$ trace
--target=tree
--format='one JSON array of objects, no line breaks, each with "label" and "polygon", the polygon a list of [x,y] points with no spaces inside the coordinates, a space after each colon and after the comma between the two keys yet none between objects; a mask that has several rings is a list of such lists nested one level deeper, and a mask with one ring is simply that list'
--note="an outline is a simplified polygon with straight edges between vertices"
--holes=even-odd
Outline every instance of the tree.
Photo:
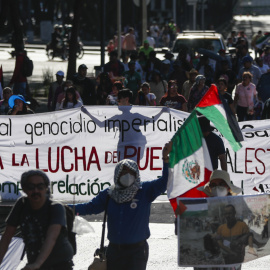
[{"label": "tree", "polygon": [[67,79],[72,79],[73,76],[76,72],[76,56],[78,41],[79,25],[82,7],[83,5],[83,0],[76,0],[74,3],[74,15],[72,24],[71,37],[69,43],[69,58],[68,62]]}]

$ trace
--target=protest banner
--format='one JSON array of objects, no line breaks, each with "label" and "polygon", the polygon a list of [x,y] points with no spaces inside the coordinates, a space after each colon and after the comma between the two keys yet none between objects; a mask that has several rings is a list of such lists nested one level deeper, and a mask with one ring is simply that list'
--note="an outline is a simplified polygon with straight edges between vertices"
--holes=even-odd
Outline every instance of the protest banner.
[{"label": "protest banner", "polygon": [[178,204],[182,214],[178,218],[178,266],[211,267],[227,267],[251,261],[264,256],[268,256],[270,252],[270,244],[268,232],[269,223],[268,221],[270,213],[270,195],[266,194],[252,195],[203,198],[194,199],[190,198],[178,198]]},{"label": "protest banner", "polygon": [[[74,109],[40,114],[16,116],[0,116],[0,193],[2,200],[16,199],[21,194],[20,177],[23,172],[30,169],[41,169],[47,173],[51,181],[51,191],[54,199],[65,200],[87,201],[95,196],[102,190],[113,184],[114,168],[119,159],[130,158],[138,162],[142,181],[156,179],[162,173],[162,162],[161,155],[164,144],[170,140],[190,114],[172,109],[159,107],[125,106],[121,107],[111,106],[87,106],[82,109]],[[268,144],[270,120],[239,122],[245,140],[240,151],[234,152],[227,141],[223,138],[227,154],[228,171],[235,185],[243,188],[245,194],[255,194],[259,192],[270,192],[270,183],[269,179],[270,171],[270,148]],[[167,200],[167,196],[160,196],[158,200]]]},{"label": "protest banner", "polygon": [[114,169],[117,162],[126,157],[134,160],[138,163],[142,181],[155,179],[162,174],[162,148],[171,138],[188,114],[166,108],[156,107],[125,106],[121,107],[111,106],[88,106],[81,109],[72,109],[63,111],[32,115],[12,116],[1,116],[0,125],[0,187],[2,200],[14,199],[21,195],[20,177],[23,172],[30,169],[41,169],[47,173],[51,181],[51,192],[54,199],[65,200],[87,201],[95,196],[102,190],[113,184]]}]

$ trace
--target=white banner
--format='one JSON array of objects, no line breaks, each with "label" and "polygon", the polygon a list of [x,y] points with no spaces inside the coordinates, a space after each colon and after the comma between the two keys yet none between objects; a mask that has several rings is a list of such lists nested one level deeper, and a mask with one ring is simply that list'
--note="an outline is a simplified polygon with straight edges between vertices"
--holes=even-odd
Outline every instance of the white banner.
[{"label": "white banner", "polygon": [[162,174],[162,148],[171,138],[189,114],[160,107],[142,107],[138,106],[126,107],[104,106],[86,106],[84,110],[74,109],[56,112],[19,116],[0,116],[0,187],[2,199],[13,199],[21,195],[20,177],[23,172],[30,169],[41,169],[47,173],[51,181],[51,191],[54,199],[65,200],[87,201],[97,195],[100,191],[112,185],[115,166],[119,159],[128,158],[135,160],[139,165],[142,181],[155,179]]},{"label": "white banner", "polygon": [[[142,181],[155,179],[162,174],[162,148],[172,137],[185,120],[189,114],[171,109],[158,107],[146,107],[138,106],[126,107],[104,106],[87,106],[84,110],[76,109],[55,112],[21,116],[0,116],[0,190],[2,199],[14,199],[21,195],[20,177],[23,172],[30,169],[42,169],[47,173],[51,181],[51,190],[54,199],[65,200],[87,201],[95,196],[102,190],[113,184],[114,168],[119,159],[129,158],[138,162]],[[270,174],[270,145],[268,147],[270,120],[259,120],[239,123],[246,141],[243,144],[243,148],[236,153],[230,148],[228,142],[224,139],[227,154],[228,170],[235,185],[244,188],[244,194],[256,194],[262,191],[270,193],[270,182],[268,178]]]}]

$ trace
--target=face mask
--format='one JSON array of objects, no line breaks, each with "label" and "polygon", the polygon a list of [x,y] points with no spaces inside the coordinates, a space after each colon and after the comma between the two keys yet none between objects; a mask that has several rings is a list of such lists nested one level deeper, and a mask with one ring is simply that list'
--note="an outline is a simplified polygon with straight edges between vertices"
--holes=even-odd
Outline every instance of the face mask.
[{"label": "face mask", "polygon": [[135,181],[135,176],[128,173],[120,177],[119,181],[122,186],[127,187],[131,186]]},{"label": "face mask", "polygon": [[216,186],[218,187],[213,187],[211,191],[211,195],[215,197],[223,197],[227,196],[228,192],[227,188],[226,187]]}]

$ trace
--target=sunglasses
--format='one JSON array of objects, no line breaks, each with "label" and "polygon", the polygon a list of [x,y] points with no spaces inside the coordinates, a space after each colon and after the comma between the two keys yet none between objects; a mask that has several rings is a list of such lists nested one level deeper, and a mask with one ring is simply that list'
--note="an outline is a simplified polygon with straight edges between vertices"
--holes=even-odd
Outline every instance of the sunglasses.
[{"label": "sunglasses", "polygon": [[40,184],[29,184],[26,186],[27,190],[32,191],[36,189],[40,190],[44,190],[46,187],[47,186],[43,183],[38,183]]}]

